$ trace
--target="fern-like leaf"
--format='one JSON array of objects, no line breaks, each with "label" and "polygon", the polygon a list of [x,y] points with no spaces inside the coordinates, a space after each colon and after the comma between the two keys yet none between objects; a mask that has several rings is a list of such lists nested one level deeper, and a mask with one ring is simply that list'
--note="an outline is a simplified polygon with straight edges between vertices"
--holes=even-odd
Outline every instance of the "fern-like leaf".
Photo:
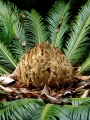
[{"label": "fern-like leaf", "polygon": [[78,69],[77,72],[78,70],[77,74],[88,73],[90,72],[90,54],[86,59]]},{"label": "fern-like leaf", "polygon": [[37,10],[32,9],[30,13],[29,13],[26,11],[22,12],[25,16],[24,25],[26,33],[26,34],[28,41],[29,49],[30,47],[30,43],[35,44],[39,44],[43,41],[46,41],[47,39],[48,34],[46,30],[46,28],[44,24],[44,22],[42,22],[42,18],[40,14],[35,11]]},{"label": "fern-like leaf", "polygon": [[[10,48],[12,51],[11,52],[15,54],[18,59],[20,59],[22,55],[26,52],[27,48],[26,38],[24,29],[21,25],[18,18],[17,17],[18,20],[17,21],[13,26],[14,35],[12,39],[12,43]],[[23,48],[23,44],[25,41],[25,45]]]},{"label": "fern-like leaf", "polygon": [[87,98],[72,98],[70,99],[72,103],[72,106],[78,106],[89,105],[90,103],[90,98],[89,97]]},{"label": "fern-like leaf", "polygon": [[13,57],[14,55],[17,59],[17,61],[19,61],[21,57],[22,57],[26,50],[25,48],[24,50],[24,48],[20,42],[21,41],[12,41],[12,43],[9,48],[11,53],[13,54]]},{"label": "fern-like leaf", "polygon": [[86,53],[85,53],[87,49],[88,43],[89,42],[90,42],[88,35],[88,34],[90,30],[90,11],[89,13],[90,7],[90,1],[88,1],[82,8],[79,12],[75,20],[75,22],[73,26],[72,25],[73,29],[72,27],[72,32],[70,33],[70,37],[68,41],[67,42],[67,46],[66,44],[67,50],[66,48],[65,53],[67,57],[71,62],[73,65],[78,64],[76,63],[80,63],[86,58],[84,58]]},{"label": "fern-like leaf", "polygon": [[64,106],[60,105],[50,104],[45,104],[42,100],[34,99],[22,99],[9,102],[0,102],[0,120],[7,120],[5,119],[14,120],[26,120],[24,119],[31,120],[58,120],[56,119],[61,120],[89,120],[90,118],[90,111],[89,113],[90,107],[90,98],[71,98],[67,100],[71,101],[72,105],[62,105]]},{"label": "fern-like leaf", "polygon": [[11,70],[11,71],[15,69],[17,64],[17,61],[10,52],[4,44],[4,43],[1,42],[0,45],[0,65],[3,65],[3,67],[7,67],[6,68]]},{"label": "fern-like leaf", "polygon": [[10,102],[0,102],[0,120],[30,120],[31,118],[34,114],[39,108],[41,106],[45,104],[40,100],[30,99],[19,99],[21,100],[17,100]]},{"label": "fern-like leaf", "polygon": [[[65,105],[61,108],[61,112],[64,118],[65,115],[68,119],[69,120],[89,120],[90,118],[90,111],[89,113],[90,105],[90,98],[71,98],[72,105]],[[61,119],[59,120],[63,120],[65,119]]]},{"label": "fern-like leaf", "polygon": [[90,118],[90,111],[89,113],[90,105],[90,98],[72,98],[68,100],[71,101],[72,105],[63,105],[65,106],[50,104],[46,104],[45,106],[41,106],[37,112],[36,110],[36,113],[32,118],[31,120],[37,120],[35,119],[40,120],[58,120],[56,119],[61,120],[89,120]]},{"label": "fern-like leaf", "polygon": [[[83,106],[77,106],[79,107],[75,106],[71,106],[67,105],[63,106],[61,110],[62,116],[63,117],[59,120],[64,120],[64,117],[68,118],[68,120],[89,120],[90,118],[90,114],[89,110],[90,108],[90,104]],[[65,120],[66,120],[66,119],[65,118]]]},{"label": "fern-like leaf", "polygon": [[[15,5],[11,3],[6,4],[8,5],[4,4],[1,0],[0,3],[0,30],[1,28],[0,34],[0,38],[3,42],[4,41],[5,44],[9,45],[9,47],[11,51],[11,52],[15,54],[17,58],[20,58],[23,54],[24,52],[22,47],[22,43],[25,41],[26,41],[24,29],[22,27],[19,21],[19,11]],[[17,55],[17,51],[18,49],[19,53]],[[13,47],[10,46],[13,45],[14,45],[14,50]],[[18,41],[19,42],[14,42],[14,41]]]},{"label": "fern-like leaf", "polygon": [[51,44],[57,47],[59,48],[57,49],[62,49],[64,42],[65,34],[68,29],[68,25],[67,22],[69,19],[69,12],[70,6],[69,2],[67,5],[64,1],[60,1],[58,0],[58,2],[54,5],[53,6],[49,12],[48,15],[47,19],[48,25],[49,34],[50,38]]},{"label": "fern-like leaf", "polygon": [[32,118],[32,120],[37,120],[35,119],[40,120],[55,120],[60,119],[60,110],[59,106],[51,104],[47,104],[44,106],[40,107],[40,108]]},{"label": "fern-like leaf", "polygon": [[1,1],[0,2],[0,27],[1,31],[2,35],[1,33],[2,37],[1,35],[2,41],[3,39],[6,43],[10,43],[11,40],[13,36],[13,25],[16,20],[16,19],[13,15],[13,13],[11,9],[10,10],[10,5],[9,4],[7,5]]},{"label": "fern-like leaf", "polygon": [[0,76],[4,74],[8,74],[12,71],[9,69],[6,68],[8,67],[4,67],[3,65],[0,65]]},{"label": "fern-like leaf", "polygon": [[[8,48],[10,49],[10,53],[11,51],[19,61],[21,57],[24,53],[25,53],[27,49],[26,46],[27,42],[26,44],[25,32],[20,23],[18,17],[17,20],[18,18],[17,22],[14,23],[12,27],[13,31],[13,36],[10,44]],[[23,44],[25,41],[25,45],[23,48]]]}]

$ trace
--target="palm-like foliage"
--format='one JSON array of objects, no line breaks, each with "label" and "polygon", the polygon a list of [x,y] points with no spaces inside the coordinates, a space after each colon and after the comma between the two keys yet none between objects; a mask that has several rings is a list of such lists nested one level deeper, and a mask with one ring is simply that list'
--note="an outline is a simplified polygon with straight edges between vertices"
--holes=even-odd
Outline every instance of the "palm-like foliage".
[{"label": "palm-like foliage", "polygon": [[[78,74],[85,73],[86,71],[90,71],[90,56],[88,57],[87,57],[89,54],[86,55],[85,51],[88,51],[88,45],[90,41],[89,35],[90,27],[90,11],[89,13],[90,5],[90,0],[79,10],[78,14],[73,21],[73,25],[67,23],[71,23],[69,18],[71,13],[69,11],[71,7],[69,2],[67,5],[65,2],[61,1],[58,0],[56,5],[53,5],[52,10],[51,8],[45,20],[44,18],[43,20],[42,16],[33,9],[32,9],[30,13],[26,11],[19,12],[16,7],[12,4],[10,4],[10,3],[6,5],[1,2],[0,0],[0,75],[2,75],[5,73],[11,73],[15,68],[19,60],[26,50],[33,47],[34,44],[38,44],[42,42],[43,41],[47,41],[47,40],[53,45],[64,51],[66,56],[70,59],[72,65],[78,64],[79,63],[81,65],[78,70]],[[50,104],[45,104],[41,101],[32,99],[27,99],[14,101],[10,102],[0,103],[0,120],[7,120],[5,119],[14,120],[25,120],[23,119],[32,120],[64,120],[88,120],[90,117],[90,112],[89,114],[90,106],[90,98],[85,98],[87,99],[68,99],[71,103],[71,105],[63,105],[65,106]],[[66,40],[67,36],[69,38]],[[69,36],[68,32],[70,32]]]},{"label": "palm-like foliage", "polygon": [[0,105],[0,120],[7,120],[5,119],[10,120],[26,120],[24,119],[30,120],[34,114],[39,108],[41,106],[45,104],[43,102],[39,100],[29,99],[20,99],[22,100],[18,100],[10,102],[4,102],[6,103],[1,102]]},{"label": "palm-like foliage", "polygon": [[12,69],[10,70],[15,69],[16,65],[16,62],[12,55],[10,53],[8,49],[6,48],[8,47],[4,47],[6,46],[2,43],[0,43],[0,59],[1,65],[5,64],[3,65],[9,69],[11,68]]},{"label": "palm-like foliage", "polygon": [[78,69],[78,74],[85,73],[89,73],[90,69],[90,54],[83,63]]},{"label": "palm-like foliage", "polygon": [[[18,60],[24,53],[23,47],[22,44],[25,40],[26,42],[24,31],[21,26],[18,18],[18,11],[16,7],[12,4],[8,3],[8,5],[4,4],[1,0],[0,2],[0,65],[1,69],[0,74],[2,73],[2,66],[3,68],[7,67],[7,69],[3,70],[4,73],[11,72],[14,70],[17,64]],[[13,10],[14,8],[14,12]]]},{"label": "palm-like foliage", "polygon": [[68,58],[69,60],[70,58],[71,63],[74,65],[81,62],[85,56],[86,53],[85,53],[87,49],[87,47],[90,41],[90,38],[88,36],[90,28],[90,11],[89,13],[90,5],[90,1],[88,1],[82,8],[79,12],[75,20],[75,22],[73,26],[72,27],[72,31],[70,33],[70,37],[68,41],[67,42],[67,46],[66,44],[67,50],[66,48],[65,53]]},{"label": "palm-like foliage", "polygon": [[43,41],[46,41],[48,36],[48,32],[46,31],[46,27],[44,23],[43,21],[42,23],[42,18],[40,14],[35,11],[37,10],[32,9],[30,13],[29,13],[26,11],[25,11],[22,13],[22,12],[20,13],[26,15],[25,16],[24,20],[23,18],[24,26],[25,30],[27,39],[27,48],[30,48],[31,47],[32,49],[33,45],[38,44],[39,44]]},{"label": "palm-like foliage", "polygon": [[89,113],[90,105],[90,98],[82,98],[84,99],[76,98],[72,98],[74,99],[69,99],[66,101],[71,101],[71,104],[73,105],[63,105],[65,106],[50,104],[45,104],[42,100],[30,99],[23,99],[17,100],[10,102],[1,102],[0,105],[0,120],[7,120],[5,119],[14,120],[26,120],[24,119],[31,120],[58,120],[56,119],[61,120],[88,120],[90,117],[90,111]]},{"label": "palm-like foliage", "polygon": [[6,66],[6,68],[4,67],[2,66],[4,65],[0,65],[0,76],[2,76],[5,72],[5,74],[9,74],[11,70],[9,68],[8,70]]},{"label": "palm-like foliage", "polygon": [[35,115],[35,117],[33,117],[33,120],[35,120],[37,117],[37,120],[41,120],[39,119],[43,120],[47,119],[48,120],[58,120],[56,119],[63,120],[84,120],[84,119],[88,120],[90,115],[89,111],[90,107],[90,98],[84,98],[82,99],[78,98],[75,98],[71,99],[67,99],[70,100],[72,105],[67,105],[61,106],[52,104],[48,104],[43,107],[42,106],[38,109],[41,109],[37,111]]},{"label": "palm-like foliage", "polygon": [[49,37],[48,39],[50,39],[50,43],[55,46],[59,48],[57,49],[62,49],[63,45],[65,40],[64,41],[65,37],[65,34],[68,30],[69,28],[68,23],[70,14],[69,16],[69,12],[70,6],[69,2],[67,5],[66,3],[62,1],[63,2],[59,1],[57,1],[59,2],[55,4],[57,5],[53,5],[52,10],[51,8],[48,14],[47,21],[48,23]]},{"label": "palm-like foliage", "polygon": [[40,120],[41,119],[42,120],[46,120],[44,119],[51,120],[49,119],[53,120],[57,120],[57,118],[60,118],[60,110],[59,106],[58,106],[51,104],[46,104],[45,106],[41,106],[39,110],[36,112],[32,118],[32,120],[37,120],[35,119]]},{"label": "palm-like foliage", "polygon": [[0,1],[0,25],[1,33],[2,33],[0,37],[2,41],[3,39],[5,43],[10,43],[13,37],[19,38],[21,36],[20,32],[21,34],[20,25],[20,24],[18,20],[18,16],[16,15],[18,15],[18,11],[16,7],[12,4],[8,3],[8,5],[7,5]]}]

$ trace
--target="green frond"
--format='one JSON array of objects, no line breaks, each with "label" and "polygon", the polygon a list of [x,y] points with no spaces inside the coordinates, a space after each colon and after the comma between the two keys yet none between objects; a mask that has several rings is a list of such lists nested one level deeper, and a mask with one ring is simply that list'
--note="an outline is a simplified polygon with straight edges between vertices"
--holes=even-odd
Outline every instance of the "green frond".
[{"label": "green frond", "polygon": [[[62,118],[59,120],[64,120],[64,117],[67,117],[68,119],[69,120],[89,120],[90,118],[90,110],[89,112],[90,108],[90,103],[89,105],[81,106],[74,106],[66,105],[61,108]],[[66,119],[65,118],[65,120],[66,120]]]},{"label": "green frond", "polygon": [[33,8],[29,14],[27,11],[24,11],[23,13],[25,16],[24,21],[24,25],[26,33],[26,34],[28,41],[27,40],[28,44],[32,43],[33,44],[39,44],[43,41],[47,41],[47,36],[48,36],[45,25],[44,26],[44,22],[42,22],[43,19],[39,13],[37,13]]},{"label": "green frond", "polygon": [[10,43],[11,40],[13,36],[13,25],[17,19],[16,18],[14,14],[13,13],[11,8],[12,4],[6,4],[8,5],[4,4],[1,0],[0,3],[0,27],[1,31],[0,31],[2,34],[2,36],[0,36],[2,39],[3,40],[5,41],[3,42]]},{"label": "green frond", "polygon": [[72,106],[78,106],[89,105],[90,103],[90,98],[89,97],[87,98],[72,98],[70,99],[72,103]]},{"label": "green frond", "polygon": [[88,1],[82,8],[79,12],[75,20],[75,22],[73,26],[72,27],[72,31],[71,31],[69,40],[67,41],[65,53],[67,57],[71,62],[73,65],[74,65],[81,62],[84,58],[86,53],[85,53],[87,49],[88,44],[90,41],[89,37],[88,36],[90,29],[90,11],[89,13],[90,7],[90,1]]},{"label": "green frond", "polygon": [[0,0],[0,16],[3,16],[7,10],[6,4]]},{"label": "green frond", "polygon": [[[70,98],[72,103],[72,105],[64,105],[62,108],[61,106],[61,111],[63,118],[65,115],[68,119],[69,120],[89,120],[90,118],[90,98]],[[63,120],[65,119],[61,119],[59,120]]]},{"label": "green frond", "polygon": [[37,120],[35,119],[40,120],[55,120],[60,119],[60,107],[56,105],[52,104],[47,104],[44,106],[40,107],[40,108],[32,118],[32,120]]},{"label": "green frond", "polygon": [[0,102],[0,120],[7,120],[5,119],[14,120],[27,120],[25,119],[30,120],[58,120],[56,119],[61,120],[89,120],[90,118],[90,98],[71,98],[67,100],[71,101],[72,105],[63,105],[49,104],[45,104],[42,100],[38,99],[30,99],[26,98],[24,99],[16,100],[9,102]]},{"label": "green frond", "polygon": [[15,40],[13,40],[12,43],[9,48],[11,53],[16,57],[18,61],[19,61],[21,57],[22,57],[26,50],[22,45],[20,42],[21,41]]},{"label": "green frond", "polygon": [[[13,26],[14,35],[12,39],[12,43],[11,46],[12,54],[13,52],[16,56],[16,57],[20,59],[22,55],[26,52],[27,48],[26,38],[24,29],[21,25],[18,19],[17,21]],[[24,47],[23,46],[24,41],[26,43]]]},{"label": "green frond", "polygon": [[0,76],[4,74],[8,74],[12,71],[9,69],[8,69],[2,65],[0,65]]},{"label": "green frond", "polygon": [[34,114],[39,108],[41,106],[45,104],[40,100],[30,99],[19,99],[21,100],[17,100],[9,102],[0,102],[0,120],[31,120],[31,118]]},{"label": "green frond", "polygon": [[40,120],[58,120],[56,119],[61,120],[89,120],[90,118],[90,111],[89,113],[90,105],[90,98],[71,98],[67,100],[71,101],[72,105],[62,105],[64,106],[52,104],[46,104],[45,106],[41,106],[36,113],[32,118],[31,120],[37,120],[35,119]]},{"label": "green frond", "polygon": [[89,73],[90,71],[90,54],[86,59],[78,69],[77,75],[78,74],[85,73]]},{"label": "green frond", "polygon": [[47,20],[48,24],[48,28],[50,37],[51,44],[57,47],[59,48],[57,49],[62,49],[64,43],[65,33],[66,33],[68,29],[68,25],[67,23],[69,19],[69,13],[70,5],[68,2],[67,5],[64,1],[60,1],[58,0],[58,2],[54,5],[53,6],[50,10],[48,14]]},{"label": "green frond", "polygon": [[14,70],[17,64],[17,61],[11,53],[4,44],[5,43],[0,42],[0,65],[4,65],[2,66],[8,68],[6,69]]},{"label": "green frond", "polygon": [[26,41],[24,28],[22,27],[20,21],[19,23],[19,18],[15,24],[13,24],[14,37],[13,35],[14,39],[13,37],[14,41],[15,39],[20,41],[21,43],[25,41]]},{"label": "green frond", "polygon": [[[15,54],[17,58],[20,58],[24,53],[24,52],[23,48],[22,43],[26,41],[25,34],[25,32],[19,21],[19,11],[15,5],[11,3],[8,3],[7,5],[0,1],[0,31],[1,29],[0,34],[0,38],[3,42],[4,41],[5,44],[9,45],[9,48],[13,54]],[[18,54],[17,52],[18,50]]]}]

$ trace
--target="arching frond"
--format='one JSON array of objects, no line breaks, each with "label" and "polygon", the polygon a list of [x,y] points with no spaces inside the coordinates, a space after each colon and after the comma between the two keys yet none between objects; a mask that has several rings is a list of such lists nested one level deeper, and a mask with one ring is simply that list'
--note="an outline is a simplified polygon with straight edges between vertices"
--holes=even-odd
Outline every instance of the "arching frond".
[{"label": "arching frond", "polygon": [[[47,33],[46,28],[43,22],[42,23],[42,19],[43,19],[39,13],[37,13],[33,8],[29,14],[26,10],[26,13],[24,10],[23,14],[25,15],[24,25],[26,33],[28,40],[29,41],[27,41],[29,45],[31,44],[29,43],[35,44],[39,44],[43,41],[46,41],[47,39]],[[30,46],[28,47],[30,48]]]},{"label": "arching frond", "polygon": [[39,108],[41,106],[44,104],[41,100],[29,99],[19,99],[21,100],[17,100],[10,102],[0,102],[0,120],[31,120],[31,117],[35,115],[34,114]]},{"label": "arching frond", "polygon": [[[24,31],[24,28],[21,25],[20,23],[19,20],[17,20],[17,22],[13,26],[14,35],[12,39],[11,49],[13,54],[14,53],[19,60],[24,53],[26,52],[27,48],[26,46],[27,46],[27,43],[26,43],[26,36],[25,36],[25,31]],[[23,46],[24,41],[25,42],[25,45]],[[18,18],[17,18],[18,19]]]},{"label": "arching frond", "polygon": [[[22,47],[22,43],[25,41],[26,41],[24,30],[21,25],[19,21],[19,11],[15,5],[11,3],[8,3],[7,5],[0,1],[0,31],[1,29],[0,33],[0,37],[2,41],[5,41],[3,42],[10,46],[13,42],[14,47],[14,50],[12,46],[10,49],[12,52],[12,53],[16,54],[16,57],[20,58],[23,54],[24,52]],[[17,49],[19,52],[19,54],[17,54]],[[19,42],[14,42],[12,41],[16,41],[15,40]]]},{"label": "arching frond", "polygon": [[51,104],[47,104],[44,106],[40,107],[38,111],[36,111],[36,113],[32,118],[32,120],[37,120],[35,119],[40,120],[58,120],[56,119],[61,120],[89,120],[90,118],[90,111],[89,113],[90,105],[90,98],[70,98],[72,99],[68,99],[71,101],[72,105],[63,105],[65,106]]},{"label": "arching frond", "polygon": [[86,53],[85,53],[87,49],[88,42],[90,42],[89,37],[88,39],[88,35],[90,28],[90,11],[89,13],[90,7],[90,1],[88,1],[82,8],[79,12],[75,20],[75,24],[71,27],[73,27],[72,29],[72,33],[71,31],[70,36],[69,40],[68,40],[66,45],[67,49],[66,48],[65,53],[67,57],[71,62],[73,65],[74,65],[81,62],[85,56]]},{"label": "arching frond", "polygon": [[2,65],[0,65],[0,76],[4,74],[8,74],[12,71],[9,69],[8,69]]},{"label": "arching frond", "polygon": [[32,120],[37,120],[35,119],[40,120],[55,120],[60,119],[60,107],[56,105],[51,104],[47,104],[44,106],[40,107],[40,108],[32,118]]},{"label": "arching frond", "polygon": [[14,70],[17,64],[17,61],[10,52],[4,44],[4,43],[1,42],[0,45],[0,65],[4,65],[2,66],[8,68],[6,69]]},{"label": "arching frond", "polygon": [[85,73],[89,73],[90,71],[90,54],[86,59],[78,69],[78,73],[77,74]]},{"label": "arching frond", "polygon": [[11,45],[10,46],[10,50],[12,53],[17,59],[19,61],[21,57],[22,57],[26,50],[22,45],[22,43],[19,43],[21,42],[17,40],[13,40]]},{"label": "arching frond", "polygon": [[72,103],[72,106],[78,106],[89,105],[90,103],[90,98],[89,97],[87,98],[72,98],[70,99]]},{"label": "arching frond", "polygon": [[51,9],[48,14],[47,20],[48,24],[48,28],[50,37],[51,44],[59,48],[60,49],[62,49],[64,43],[64,39],[66,31],[68,30],[68,26],[67,22],[69,19],[69,12],[70,6],[69,2],[67,5],[64,1],[60,1],[58,0],[58,2],[54,5],[53,6]]},{"label": "arching frond", "polygon": [[9,8],[11,8],[9,4],[8,5],[4,4],[1,0],[0,2],[0,27],[2,35],[1,38],[2,36],[2,41],[3,39],[5,43],[10,43],[11,40],[13,36],[13,25],[16,20],[16,18],[13,13],[11,9]]},{"label": "arching frond", "polygon": [[[67,116],[65,117],[69,119],[67,120],[89,120],[90,118],[90,112],[89,111],[90,107],[90,103],[89,105],[81,106],[76,107],[78,106],[72,106],[66,105],[61,108],[62,118],[59,120],[64,120],[64,116]],[[65,118],[65,120],[66,120],[66,119]]]},{"label": "arching frond", "polygon": [[[69,120],[89,120],[90,118],[90,110],[89,112],[90,106],[90,98],[71,98],[72,105],[64,105],[61,109],[61,113],[62,113],[64,117],[65,115],[68,119]],[[63,120],[65,119],[61,119],[59,120]]]},{"label": "arching frond", "polygon": [[24,119],[31,120],[58,120],[56,119],[61,120],[89,120],[90,118],[90,111],[89,113],[90,107],[90,98],[71,98],[68,100],[72,102],[72,105],[61,105],[49,104],[45,104],[42,100],[34,99],[22,99],[9,102],[0,102],[0,120],[4,120],[8,119],[13,120],[26,120]]}]

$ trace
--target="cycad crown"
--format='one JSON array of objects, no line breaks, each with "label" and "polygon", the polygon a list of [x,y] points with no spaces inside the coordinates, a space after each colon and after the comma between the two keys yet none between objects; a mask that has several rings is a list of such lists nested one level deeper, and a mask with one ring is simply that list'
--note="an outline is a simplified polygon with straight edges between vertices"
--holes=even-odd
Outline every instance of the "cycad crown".
[{"label": "cycad crown", "polygon": [[62,52],[57,49],[57,48],[52,46],[47,42],[42,42],[42,43],[35,46],[34,49],[29,50],[25,55],[24,53],[24,55],[20,61],[20,62],[16,68],[15,73],[17,76],[18,80],[24,83],[25,84],[29,85],[30,81],[35,87],[42,87],[46,85],[50,86],[51,87],[59,86],[61,87],[67,85],[71,83],[73,70],[71,65],[69,61]]}]

